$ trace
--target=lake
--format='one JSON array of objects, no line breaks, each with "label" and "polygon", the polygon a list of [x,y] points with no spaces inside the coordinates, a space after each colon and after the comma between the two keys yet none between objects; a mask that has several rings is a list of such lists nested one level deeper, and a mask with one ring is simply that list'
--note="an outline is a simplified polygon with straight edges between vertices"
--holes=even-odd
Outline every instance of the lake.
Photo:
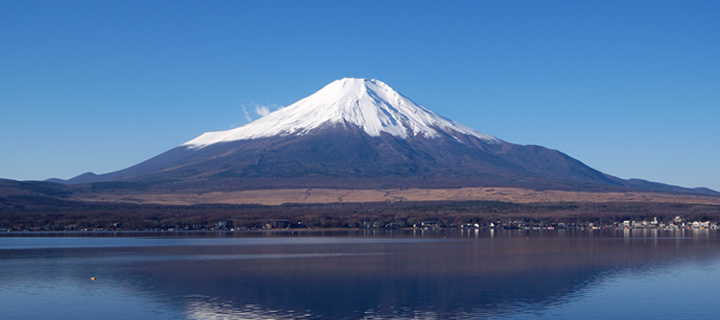
[{"label": "lake", "polygon": [[40,234],[0,233],[0,318],[7,319],[323,319],[551,319],[716,319],[720,316],[716,298],[720,295],[720,241],[717,230],[682,230],[670,232],[651,230],[558,230],[536,231],[512,230],[370,231],[175,233],[146,233]]}]

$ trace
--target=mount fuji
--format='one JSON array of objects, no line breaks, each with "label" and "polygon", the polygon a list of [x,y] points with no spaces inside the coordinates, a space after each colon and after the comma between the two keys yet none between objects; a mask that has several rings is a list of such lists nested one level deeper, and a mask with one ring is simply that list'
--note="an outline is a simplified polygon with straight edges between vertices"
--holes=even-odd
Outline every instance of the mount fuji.
[{"label": "mount fuji", "polygon": [[127,169],[100,175],[87,173],[62,182],[72,184],[99,183],[108,188],[139,188],[145,191],[162,190],[180,190],[196,192],[284,188],[413,188],[516,187],[542,189],[588,190],[598,191],[636,189],[675,192],[694,192],[698,189],[687,189],[641,180],[625,180],[602,173],[563,153],[539,146],[513,144],[475,130],[446,118],[410,100],[379,80],[345,78],[332,82],[310,96],[241,127],[230,130],[205,133],[175,148]]}]

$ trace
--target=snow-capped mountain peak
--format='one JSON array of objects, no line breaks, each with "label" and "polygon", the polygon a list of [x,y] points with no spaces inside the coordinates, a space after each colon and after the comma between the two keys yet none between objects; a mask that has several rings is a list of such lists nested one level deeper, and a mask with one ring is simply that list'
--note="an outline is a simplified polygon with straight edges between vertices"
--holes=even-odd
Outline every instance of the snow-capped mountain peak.
[{"label": "snow-capped mountain peak", "polygon": [[209,132],[187,142],[183,146],[198,148],[217,143],[289,135],[302,135],[323,127],[334,125],[350,125],[358,127],[371,136],[379,136],[384,133],[403,138],[422,135],[427,138],[440,137],[442,133],[455,137],[459,134],[474,136],[491,143],[499,143],[499,139],[479,132],[441,116],[415,103],[379,80],[344,78],[330,83],[315,93],[293,104],[269,114],[244,126],[226,131]]}]

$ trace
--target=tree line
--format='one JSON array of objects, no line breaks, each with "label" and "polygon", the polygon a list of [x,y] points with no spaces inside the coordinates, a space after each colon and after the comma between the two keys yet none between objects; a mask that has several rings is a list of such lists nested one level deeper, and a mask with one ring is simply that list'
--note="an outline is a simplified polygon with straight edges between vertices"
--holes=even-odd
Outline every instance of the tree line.
[{"label": "tree line", "polygon": [[670,221],[677,216],[696,221],[720,221],[720,206],[712,205],[627,202],[621,203],[590,203],[564,202],[523,204],[494,201],[439,201],[417,202],[305,204],[293,204],[274,206],[252,205],[202,205],[182,206],[76,202],[63,200],[11,199],[0,199],[0,230],[30,230],[51,231],[74,230],[184,230],[286,228],[399,228],[415,226],[424,222],[434,221],[448,226],[458,226],[470,224],[487,225],[498,222],[519,221],[530,224],[575,223],[610,224],[614,222],[628,220],[647,220]]}]

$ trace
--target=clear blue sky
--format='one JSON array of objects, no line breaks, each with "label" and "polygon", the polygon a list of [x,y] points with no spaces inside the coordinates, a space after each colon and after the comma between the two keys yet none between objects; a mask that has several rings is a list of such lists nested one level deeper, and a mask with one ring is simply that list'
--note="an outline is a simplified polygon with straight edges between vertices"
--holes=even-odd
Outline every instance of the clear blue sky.
[{"label": "clear blue sky", "polygon": [[30,1],[0,0],[0,178],[21,179],[68,178],[89,171],[104,173],[128,167],[181,144],[206,131],[225,130],[248,123],[242,108],[252,113],[257,106],[278,107],[288,105],[341,77],[378,78],[423,106],[480,131],[513,143],[541,145],[564,152],[599,170],[623,178],[640,178],[689,187],[706,186],[720,191],[720,1],[178,1]]}]

